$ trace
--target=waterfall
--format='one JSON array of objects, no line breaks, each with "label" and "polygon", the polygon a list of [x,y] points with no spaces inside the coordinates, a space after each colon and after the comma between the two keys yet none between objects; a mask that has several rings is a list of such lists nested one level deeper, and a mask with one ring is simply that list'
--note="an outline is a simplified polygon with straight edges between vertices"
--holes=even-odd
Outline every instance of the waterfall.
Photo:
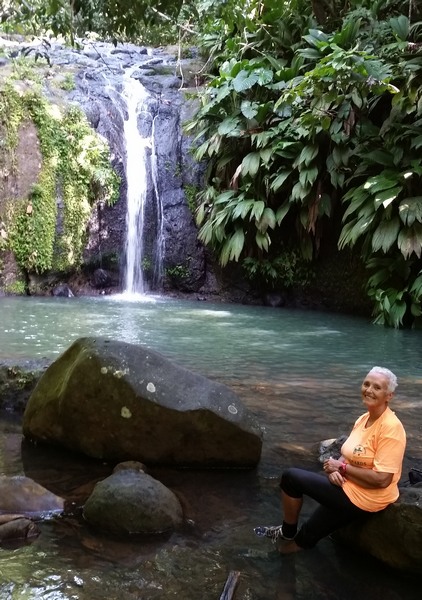
[{"label": "waterfall", "polygon": [[158,187],[158,160],[155,142],[155,129],[156,117],[154,117],[152,125],[151,170],[152,179],[156,202],[157,226],[155,242],[154,255],[153,283],[154,287],[159,289],[163,280],[163,274],[164,240],[164,228],[163,209]]},{"label": "waterfall", "polygon": [[140,82],[132,78],[130,71],[125,77],[125,82],[123,94],[126,100],[128,116],[124,123],[124,130],[126,146],[126,166],[127,200],[125,262],[124,275],[124,293],[129,294],[144,294],[146,290],[143,273],[144,249],[143,237],[145,206],[147,197],[152,145],[152,134],[144,136],[138,129],[138,116],[143,113],[147,116],[147,100],[150,95]]}]

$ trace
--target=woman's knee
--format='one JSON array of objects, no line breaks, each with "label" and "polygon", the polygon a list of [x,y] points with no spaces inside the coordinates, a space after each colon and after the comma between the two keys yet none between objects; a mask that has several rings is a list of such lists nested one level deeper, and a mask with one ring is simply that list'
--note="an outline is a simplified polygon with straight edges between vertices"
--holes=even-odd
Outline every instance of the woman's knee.
[{"label": "woman's knee", "polygon": [[301,475],[305,472],[301,469],[291,467],[283,471],[280,482],[280,489],[288,495],[292,497],[298,498],[302,497],[303,493],[301,490]]}]

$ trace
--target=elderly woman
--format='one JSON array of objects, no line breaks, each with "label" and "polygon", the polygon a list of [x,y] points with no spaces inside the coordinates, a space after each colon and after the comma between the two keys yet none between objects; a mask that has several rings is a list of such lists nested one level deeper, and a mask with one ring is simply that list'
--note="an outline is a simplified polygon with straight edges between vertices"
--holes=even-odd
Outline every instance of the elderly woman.
[{"label": "elderly woman", "polygon": [[[406,434],[401,422],[388,406],[397,385],[397,378],[389,369],[373,366],[363,381],[361,390],[363,402],[367,410],[355,423],[349,436],[342,446],[340,459],[330,458],[324,462],[325,475],[291,467],[282,474],[280,486],[284,519],[282,525],[270,527],[257,527],[254,531],[275,541],[284,540],[279,546],[280,553],[286,554],[313,547],[321,538],[365,515],[382,510],[399,497],[398,482],[400,478],[406,442]],[[298,529],[298,522],[304,495],[311,497],[320,504],[307,521]]]}]

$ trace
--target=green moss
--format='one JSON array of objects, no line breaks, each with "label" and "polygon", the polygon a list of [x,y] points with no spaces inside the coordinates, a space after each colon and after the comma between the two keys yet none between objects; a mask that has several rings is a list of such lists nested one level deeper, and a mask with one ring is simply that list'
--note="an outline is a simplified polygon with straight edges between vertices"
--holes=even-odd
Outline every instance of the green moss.
[{"label": "green moss", "polygon": [[190,210],[192,214],[196,214],[195,213],[197,206],[197,198],[199,191],[200,191],[198,187],[190,184],[188,184],[184,186],[184,190],[187,203]]},{"label": "green moss", "polygon": [[27,287],[25,282],[20,280],[16,280],[18,281],[15,281],[11,284],[7,285],[4,287],[4,291],[8,294],[21,295],[26,295],[27,293]]},{"label": "green moss", "polygon": [[[8,215],[4,217],[8,238],[8,245],[13,252],[20,267],[29,272],[41,273],[49,270],[68,271],[81,266],[87,226],[93,205],[99,200],[111,204],[118,198],[120,180],[110,165],[109,149],[106,143],[90,126],[83,112],[78,108],[72,106],[63,111],[58,106],[49,104],[36,87],[20,93],[9,79],[0,91],[0,130],[2,141],[0,152],[0,170],[10,164],[16,170],[15,150],[18,142],[19,128],[24,121],[32,121],[37,129],[42,159],[42,167],[37,181],[28,197],[8,203],[9,207]],[[60,232],[57,231],[57,199],[62,200],[63,210]]]}]

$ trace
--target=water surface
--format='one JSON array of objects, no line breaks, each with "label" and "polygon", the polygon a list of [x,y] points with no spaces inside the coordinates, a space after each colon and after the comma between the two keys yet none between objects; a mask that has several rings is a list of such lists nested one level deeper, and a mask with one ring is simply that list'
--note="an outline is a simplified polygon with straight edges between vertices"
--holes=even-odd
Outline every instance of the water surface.
[{"label": "water surface", "polygon": [[[256,471],[206,472],[155,470],[150,472],[182,497],[188,521],[184,530],[165,537],[129,541],[114,540],[90,530],[80,517],[80,508],[93,482],[109,473],[110,466],[60,452],[21,445],[20,423],[5,417],[1,423],[0,474],[25,474],[74,503],[75,511],[67,517],[41,523],[42,534],[32,545],[16,548],[0,548],[0,599],[85,600],[219,599],[230,570],[241,571],[235,600],[310,599],[388,599],[412,600],[420,597],[420,584],[371,559],[323,539],[315,550],[281,558],[269,541],[256,538],[251,531],[256,524],[279,522],[278,480],[282,468],[292,464],[316,469],[315,443],[347,432],[355,419],[363,412],[359,391],[361,379],[374,364],[390,367],[400,379],[393,405],[406,427],[408,438],[406,465],[422,463],[422,446],[420,404],[422,385],[422,332],[390,330],[374,326],[364,319],[316,312],[151,298],[133,301],[119,297],[75,299],[0,298],[0,361],[19,362],[35,358],[53,360],[79,336],[99,335],[149,346],[186,367],[231,386],[258,418],[265,433],[262,459]],[[305,503],[305,514],[313,507],[311,502]]]}]

